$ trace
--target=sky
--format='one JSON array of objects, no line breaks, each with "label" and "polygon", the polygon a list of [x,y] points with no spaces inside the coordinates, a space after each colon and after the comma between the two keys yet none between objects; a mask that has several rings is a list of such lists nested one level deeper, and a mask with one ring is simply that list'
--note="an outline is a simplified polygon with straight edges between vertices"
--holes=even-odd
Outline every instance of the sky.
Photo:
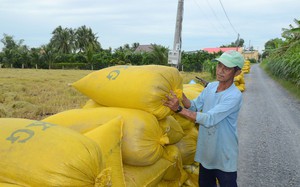
[{"label": "sky", "polygon": [[[25,40],[22,43],[30,47],[39,47],[42,45],[48,44],[52,36],[52,31],[59,26],[66,28],[76,29],[84,25],[92,30],[97,36],[102,48],[107,49],[110,47],[114,49],[127,44],[138,43],[142,45],[157,44],[173,49],[178,1],[179,0],[0,0],[0,39],[6,34],[13,37],[15,41]],[[185,0],[182,25],[182,51],[192,51],[199,50],[210,47],[219,47],[222,45],[228,45],[236,41],[238,37],[244,39],[244,43],[245,47],[253,46],[254,49],[262,51],[266,42],[272,39],[281,38],[282,28],[289,28],[290,23],[295,26],[294,19],[300,19],[300,0]],[[0,43],[0,49],[4,45]]]}]

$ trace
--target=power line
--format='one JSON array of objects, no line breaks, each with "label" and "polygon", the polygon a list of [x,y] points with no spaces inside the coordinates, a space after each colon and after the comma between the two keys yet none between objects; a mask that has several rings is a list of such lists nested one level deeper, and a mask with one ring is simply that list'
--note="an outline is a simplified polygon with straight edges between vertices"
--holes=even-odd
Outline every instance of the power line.
[{"label": "power line", "polygon": [[216,19],[223,28],[225,30],[226,32],[226,30],[222,23],[219,19],[217,15],[214,10],[210,4],[208,0],[206,0],[206,2],[209,6],[212,12]]},{"label": "power line", "polygon": [[[205,19],[205,20],[209,20],[209,16],[208,18],[207,14],[205,14],[205,10],[204,12],[201,6],[200,6],[196,0],[194,0],[195,3],[200,10],[201,10],[200,13],[204,15]],[[208,25],[209,23],[213,28],[219,32],[220,32],[222,31],[218,28],[220,27],[218,27],[213,23],[215,22],[208,21]]]},{"label": "power line", "polygon": [[226,17],[232,28],[236,33],[237,35],[238,33],[232,24],[228,16],[222,3],[221,0],[219,0],[219,1],[226,16]]}]

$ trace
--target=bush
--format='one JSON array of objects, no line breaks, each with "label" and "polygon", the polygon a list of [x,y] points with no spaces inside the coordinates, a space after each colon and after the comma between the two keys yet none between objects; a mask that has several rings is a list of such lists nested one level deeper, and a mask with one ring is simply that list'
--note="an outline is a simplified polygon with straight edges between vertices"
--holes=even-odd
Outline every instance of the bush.
[{"label": "bush", "polygon": [[64,62],[66,63],[55,63],[52,65],[52,69],[90,69],[90,68],[89,64],[83,63],[68,63]]}]

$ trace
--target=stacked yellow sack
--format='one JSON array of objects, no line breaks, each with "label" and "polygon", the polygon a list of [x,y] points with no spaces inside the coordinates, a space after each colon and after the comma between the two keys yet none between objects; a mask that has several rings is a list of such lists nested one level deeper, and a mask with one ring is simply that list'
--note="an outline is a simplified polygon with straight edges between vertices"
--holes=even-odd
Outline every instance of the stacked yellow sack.
[{"label": "stacked yellow sack", "polygon": [[23,186],[31,186],[35,187],[42,186],[88,186],[92,187],[101,186],[111,186],[111,179],[110,168],[105,169],[105,163],[103,162],[102,151],[95,142],[72,130],[49,123],[31,120],[14,118],[2,118],[0,121],[0,127],[2,131],[0,139],[0,161],[0,183],[5,183]]},{"label": "stacked yellow sack", "polygon": [[194,84],[183,84],[183,91],[187,97],[193,99],[195,98],[203,91],[204,87],[203,85],[196,83]]},{"label": "stacked yellow sack", "polygon": [[157,119],[151,114],[141,110],[125,108],[109,107],[99,107],[101,108],[79,109],[75,109],[62,112],[51,116],[41,121],[43,121],[57,124],[74,129],[79,129],[86,133],[86,131],[83,127],[99,126],[121,115],[124,119],[122,145],[122,155],[123,163],[138,166],[146,166],[155,163],[163,154],[163,148],[165,144],[169,143],[169,140],[166,134],[164,134],[158,123]]},{"label": "stacked yellow sack", "polygon": [[249,60],[245,60],[244,65],[242,69],[243,72],[245,73],[249,73],[250,71],[250,64],[251,64]]},{"label": "stacked yellow sack", "polygon": [[123,133],[122,131],[123,127],[123,122],[124,122],[122,117],[119,116],[102,125],[84,134],[84,135],[93,140],[98,144],[102,151],[103,155],[103,159],[107,167],[111,168],[111,176],[112,186],[121,186],[119,187],[125,186],[125,183],[123,171],[122,154],[121,150]]},{"label": "stacked yellow sack", "polygon": [[[193,166],[195,164],[194,159],[196,147],[197,142],[198,130],[197,126],[195,126],[195,122],[190,120],[190,119],[185,118],[178,114],[173,114],[174,118],[180,123],[184,131],[184,136],[180,141],[175,144],[178,148],[180,152],[180,154],[182,158],[183,170],[182,174],[185,178],[186,180],[184,182],[183,186],[187,186],[194,187],[199,186],[198,183],[198,179],[199,173],[192,173],[187,169]],[[200,95],[204,88],[204,86],[200,84],[184,84],[183,87],[183,91],[189,100],[190,99],[194,99],[198,96]]]},{"label": "stacked yellow sack", "polygon": [[[82,132],[86,132],[97,126],[93,119],[106,119],[112,116],[103,111],[110,110],[117,107],[118,111],[112,111],[113,115],[121,115],[124,119],[124,123],[122,143],[122,157],[126,186],[145,186],[149,185],[156,186],[164,182],[177,184],[178,176],[168,174],[166,165],[175,166],[175,160],[169,161],[161,157],[169,144],[176,144],[183,138],[184,132],[181,125],[175,118],[169,115],[173,113],[169,108],[164,106],[162,101],[171,90],[175,92],[181,98],[182,90],[182,78],[177,69],[164,66],[148,65],[150,66],[118,66],[107,68],[91,74],[74,83],[73,86],[90,98],[83,107],[86,111],[84,116],[77,113],[68,115],[66,111],[60,115],[58,114],[44,120],[55,122]],[[149,126],[145,127],[145,131],[150,131],[150,133],[140,133],[138,124],[135,119],[138,115],[132,111],[137,111],[147,113],[147,115],[154,115],[155,120],[148,121]],[[102,110],[95,115],[90,109]],[[152,131],[158,127],[161,132]],[[180,178],[184,179],[185,174],[180,174]],[[135,139],[135,133],[141,136]],[[69,120],[64,117],[72,119],[71,126]],[[163,177],[166,175],[168,180]],[[124,112],[125,109],[130,112]],[[184,172],[181,169],[179,173]]]},{"label": "stacked yellow sack", "polygon": [[234,77],[234,83],[238,89],[242,92],[245,91],[246,88],[245,85],[244,73],[243,70],[240,74]]},{"label": "stacked yellow sack", "polygon": [[[181,76],[176,68],[162,66],[150,65],[148,66],[116,66],[104,69],[94,72],[74,83],[73,86],[82,93],[88,96],[89,99],[82,109],[75,109],[59,113],[42,120],[45,122],[54,123],[74,130],[83,134],[98,143],[103,153],[107,167],[112,168],[112,186],[119,187],[125,186],[129,187],[150,186],[170,187],[185,186],[190,186],[186,182],[191,180],[189,173],[183,168],[193,162],[196,146],[197,129],[194,122],[175,113],[163,105],[162,101],[172,89],[179,96],[181,96],[183,89],[188,98],[192,99],[198,96],[204,88],[200,84],[190,85],[183,85]],[[111,125],[105,125],[109,122],[114,121],[115,128]]]},{"label": "stacked yellow sack", "polygon": [[178,70],[173,67],[154,65],[147,65],[143,66],[115,66],[103,69],[93,72],[72,84],[73,87],[99,104],[105,106],[130,108],[143,110],[154,115],[159,119],[162,119],[171,113],[170,109],[162,104],[162,99],[173,90],[180,98],[182,91],[182,78]]}]

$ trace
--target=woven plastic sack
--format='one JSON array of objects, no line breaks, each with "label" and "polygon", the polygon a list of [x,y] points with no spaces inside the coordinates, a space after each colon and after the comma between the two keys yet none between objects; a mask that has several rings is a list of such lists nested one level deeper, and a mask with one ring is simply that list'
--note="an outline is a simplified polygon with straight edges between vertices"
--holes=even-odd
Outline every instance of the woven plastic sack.
[{"label": "woven plastic sack", "polygon": [[200,84],[196,83],[194,84],[183,84],[183,91],[190,90],[192,90],[198,93],[198,95],[204,90],[204,86]]},{"label": "woven plastic sack", "polygon": [[62,112],[49,117],[43,120],[44,121],[60,125],[71,128],[74,126],[94,126],[103,124],[116,117],[122,116],[124,120],[123,130],[122,149],[122,154],[123,162],[130,165],[143,166],[150,165],[156,162],[163,154],[164,146],[169,143],[169,139],[166,134],[164,134],[158,123],[157,119],[151,114],[147,112],[140,110],[123,108],[107,107],[99,107],[101,108],[79,109],[75,109]]},{"label": "woven plastic sack", "polygon": [[202,85],[198,84],[184,84],[183,87],[183,91],[187,98],[190,99],[194,99],[199,96],[199,94],[203,91],[204,87]]},{"label": "woven plastic sack", "polygon": [[191,129],[195,127],[195,122],[190,119],[183,116],[177,113],[173,113],[171,116],[179,123],[184,132],[189,131]]},{"label": "woven plastic sack", "polygon": [[163,119],[158,121],[160,126],[163,130],[165,132],[166,132],[169,138],[169,144],[174,144],[180,141],[183,136],[184,136],[184,132],[181,126],[175,118],[171,116],[167,116],[167,117]]},{"label": "woven plastic sack", "polygon": [[165,180],[170,180],[168,181],[175,180],[179,180],[181,176],[181,171],[183,170],[183,166],[182,161],[181,154],[178,148],[174,145],[168,145],[170,146],[166,146],[165,151],[163,158],[164,158],[172,162],[172,166],[170,166],[166,172],[166,173],[163,178]]},{"label": "woven plastic sack", "polygon": [[103,107],[105,107],[101,105],[94,101],[95,100],[89,99],[82,108],[84,109],[88,108],[92,108]]},{"label": "woven plastic sack", "polygon": [[173,67],[154,65],[145,65],[143,66],[115,66],[103,69],[93,72],[77,81],[72,84],[73,87],[99,104],[105,106],[130,108],[143,110],[155,115],[158,119],[162,119],[170,114],[172,112],[168,107],[164,106],[162,101],[172,89],[180,98],[182,94],[182,78],[178,70]]},{"label": "woven plastic sack", "polygon": [[163,158],[161,158],[155,163],[151,165],[147,166],[133,166],[124,164],[124,172],[126,184],[127,187],[157,187],[159,183],[163,178],[167,170],[172,164],[171,162]]},{"label": "woven plastic sack", "polygon": [[183,165],[187,165],[192,164],[194,163],[194,159],[196,150],[197,138],[198,134],[198,130],[194,127],[195,128],[190,129],[187,133],[179,142],[175,144],[178,148],[180,152],[182,157],[182,161]]},{"label": "woven plastic sack", "polygon": [[[203,91],[204,87],[200,84],[183,84],[183,93],[185,93],[186,97],[191,100],[194,99],[199,96],[202,91]],[[188,131],[192,128],[195,127],[195,122],[190,119],[187,118],[179,114],[174,113],[172,115],[181,126],[184,131]]]},{"label": "woven plastic sack", "polygon": [[125,185],[125,181],[123,171],[123,167],[121,150],[122,138],[123,132],[122,134],[123,121],[122,117],[117,117],[93,130],[88,132],[84,135],[93,140],[99,145],[102,151],[104,159],[106,166],[112,169],[112,186],[115,187],[124,187]]},{"label": "woven plastic sack", "polygon": [[19,185],[15,184],[1,183],[0,181],[0,187],[22,187]]},{"label": "woven plastic sack", "polygon": [[84,186],[88,187],[99,186],[109,186],[111,182],[110,170],[105,168],[102,157],[102,153],[99,147],[96,143],[84,136],[76,132],[69,129],[44,122],[24,119],[10,118],[2,118],[0,121],[1,136],[0,137],[0,182],[6,183],[17,184],[23,186],[41,187],[54,186]]}]

